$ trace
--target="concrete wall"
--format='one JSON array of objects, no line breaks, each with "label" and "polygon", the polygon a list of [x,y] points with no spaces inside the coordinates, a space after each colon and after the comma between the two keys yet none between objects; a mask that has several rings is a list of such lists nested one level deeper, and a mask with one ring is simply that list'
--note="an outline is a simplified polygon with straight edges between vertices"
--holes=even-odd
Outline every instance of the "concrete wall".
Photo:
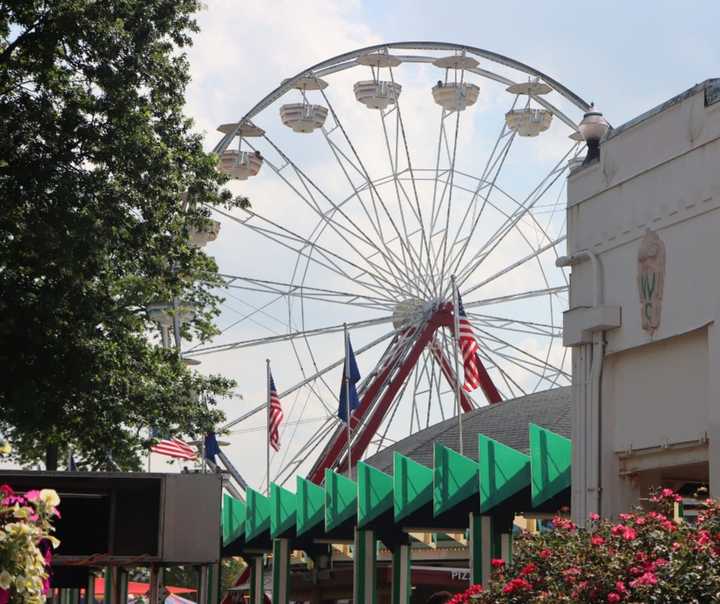
[{"label": "concrete wall", "polygon": [[[720,496],[720,456],[714,452],[720,441],[720,362],[716,324],[720,302],[720,101],[706,106],[720,86],[711,80],[692,89],[614,132],[602,145],[600,162],[575,170],[568,179],[568,254],[589,250],[598,256],[603,286],[603,305],[621,308],[621,326],[596,335],[596,340],[573,341],[573,379],[576,392],[575,457],[573,507],[578,522],[593,510],[612,515],[632,504],[648,485],[648,480],[663,480],[663,468],[702,463],[710,458],[711,491]],[[638,282],[638,250],[648,228],[658,234],[665,246],[666,259],[661,321],[654,333],[643,330]],[[570,309],[593,306],[594,277],[591,262],[581,262],[571,272]],[[601,396],[594,401],[592,365],[604,347]],[[566,321],[575,320],[570,312]]]}]

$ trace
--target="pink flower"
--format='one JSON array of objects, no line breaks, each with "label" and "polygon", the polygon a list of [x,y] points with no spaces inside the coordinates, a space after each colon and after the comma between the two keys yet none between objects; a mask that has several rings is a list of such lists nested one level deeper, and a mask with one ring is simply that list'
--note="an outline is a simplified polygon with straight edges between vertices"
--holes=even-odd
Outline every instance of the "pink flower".
[{"label": "pink flower", "polygon": [[630,583],[630,586],[634,588],[639,586],[646,585],[653,585],[657,584],[657,577],[651,572],[646,572]]},{"label": "pink flower", "polygon": [[593,535],[591,538],[591,544],[595,546],[599,546],[604,544],[605,540],[602,536],[598,535]]},{"label": "pink flower", "polygon": [[599,514],[595,513],[591,513],[590,516],[589,515],[591,521],[598,521],[600,518]]},{"label": "pink flower", "polygon": [[550,549],[545,548],[539,552],[539,557],[544,560],[549,559],[547,558],[551,557],[552,553]]},{"label": "pink flower", "polygon": [[633,528],[629,527],[625,527],[625,529],[622,534],[624,540],[631,541],[633,540],[637,537],[637,533],[636,532]]},{"label": "pink flower", "polygon": [[624,582],[622,581],[617,581],[615,584],[615,589],[618,593],[622,595],[626,593],[627,589]]},{"label": "pink flower", "polygon": [[31,490],[27,492],[26,491],[25,497],[28,501],[32,501],[33,502],[38,500],[40,495],[40,494],[39,490]]},{"label": "pink flower", "polygon": [[621,601],[623,597],[619,594],[615,592],[610,592],[607,597],[607,601],[611,603],[616,603]]}]

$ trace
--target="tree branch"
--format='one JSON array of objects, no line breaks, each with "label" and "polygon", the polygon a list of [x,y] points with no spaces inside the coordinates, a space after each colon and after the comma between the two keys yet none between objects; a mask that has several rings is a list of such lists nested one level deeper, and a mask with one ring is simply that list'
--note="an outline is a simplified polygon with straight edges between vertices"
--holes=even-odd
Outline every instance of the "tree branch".
[{"label": "tree branch", "polygon": [[29,36],[33,34],[37,28],[39,26],[46,22],[49,14],[47,13],[41,17],[7,46],[0,55],[0,64],[4,64],[8,62],[15,49],[26,40]]}]

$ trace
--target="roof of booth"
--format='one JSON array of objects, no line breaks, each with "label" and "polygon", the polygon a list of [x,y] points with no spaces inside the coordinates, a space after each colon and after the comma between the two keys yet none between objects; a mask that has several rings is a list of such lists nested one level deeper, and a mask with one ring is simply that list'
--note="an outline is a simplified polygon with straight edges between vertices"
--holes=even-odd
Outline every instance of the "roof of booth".
[{"label": "roof of booth", "polygon": [[[529,449],[528,428],[530,422],[570,439],[571,430],[571,387],[563,387],[535,393],[479,408],[463,415],[464,456],[478,460],[478,443],[477,434],[481,433],[519,451],[527,453]],[[397,452],[429,467],[433,467],[433,448],[436,441],[454,449],[458,449],[458,420],[453,417],[407,437],[388,447],[366,460],[367,463],[389,474],[393,473],[393,453]]]}]

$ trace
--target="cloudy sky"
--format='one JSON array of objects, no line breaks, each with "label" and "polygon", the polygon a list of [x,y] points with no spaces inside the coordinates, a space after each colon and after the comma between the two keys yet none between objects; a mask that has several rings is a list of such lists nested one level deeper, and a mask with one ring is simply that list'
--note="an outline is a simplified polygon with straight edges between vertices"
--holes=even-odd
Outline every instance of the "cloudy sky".
[{"label": "cloudy sky", "polygon": [[[186,107],[211,149],[219,139],[217,124],[235,121],[286,78],[324,59],[361,47],[384,42],[423,40],[461,43],[500,53],[532,66],[553,77],[602,110],[613,125],[620,124],[702,80],[717,75],[720,53],[716,27],[720,9],[715,2],[604,2],[595,4],[552,1],[530,4],[516,0],[500,2],[436,2],[400,0],[393,2],[266,1],[208,0],[190,56],[192,75]],[[238,380],[237,397],[222,404],[230,419],[263,402],[265,358],[271,358],[280,392],[343,354],[341,333],[312,339],[311,348],[280,343],[202,357],[202,371],[224,373]],[[297,277],[296,255],[224,217],[220,238],[208,247],[224,273],[287,283]],[[230,289],[218,325],[225,330],[217,344],[286,333],[288,320],[298,328],[301,309],[263,294]],[[412,70],[403,65],[403,103],[414,160],[433,167],[438,128],[437,107],[433,110],[429,89],[438,77],[425,67]],[[269,154],[258,178],[233,185],[233,191],[250,196],[255,211],[307,237],[317,223],[316,217],[269,171]],[[291,446],[311,438],[338,404],[334,399],[339,374],[336,370],[314,389],[301,389],[283,401],[288,418],[282,453],[273,457],[273,477]],[[489,153],[509,104],[502,87],[483,86],[472,118],[464,120],[459,139],[459,165],[473,175]],[[568,149],[567,130],[556,120],[545,138],[518,144],[504,174],[510,194],[522,198]],[[277,107],[257,120],[301,166],[320,180],[329,197],[337,201],[347,196],[347,184],[339,175],[336,164],[321,152],[321,135],[295,135],[278,125]],[[385,152],[366,126],[367,111],[352,96],[352,82],[361,76],[341,73],[331,83],[332,98],[371,174],[379,175],[387,164]],[[228,439],[227,453],[253,486],[261,486],[264,476],[264,418],[259,415],[241,425]],[[304,309],[305,328],[382,317],[382,309],[332,307],[309,303]],[[515,271],[511,278],[484,292],[485,297],[532,289],[541,271],[536,267]],[[549,350],[543,340],[527,335],[508,340],[515,346],[562,365],[562,350]],[[306,284],[343,290],[343,281],[311,270]],[[513,249],[499,250],[485,268],[492,272],[513,263]],[[515,307],[528,321],[549,322],[547,307]],[[346,243],[326,232],[320,242],[341,255],[351,254]],[[352,335],[356,349],[384,332],[379,326]],[[562,233],[562,212],[540,216],[554,236]],[[371,352],[358,362],[365,375],[379,356]],[[531,387],[532,375],[513,374],[522,386]],[[579,119],[578,110],[558,100],[571,119]],[[554,202],[562,201],[562,181],[552,191]],[[406,424],[413,412],[404,407],[397,416]],[[511,246],[520,249],[522,241],[509,239]],[[562,309],[555,306],[551,312],[556,319]]]}]

